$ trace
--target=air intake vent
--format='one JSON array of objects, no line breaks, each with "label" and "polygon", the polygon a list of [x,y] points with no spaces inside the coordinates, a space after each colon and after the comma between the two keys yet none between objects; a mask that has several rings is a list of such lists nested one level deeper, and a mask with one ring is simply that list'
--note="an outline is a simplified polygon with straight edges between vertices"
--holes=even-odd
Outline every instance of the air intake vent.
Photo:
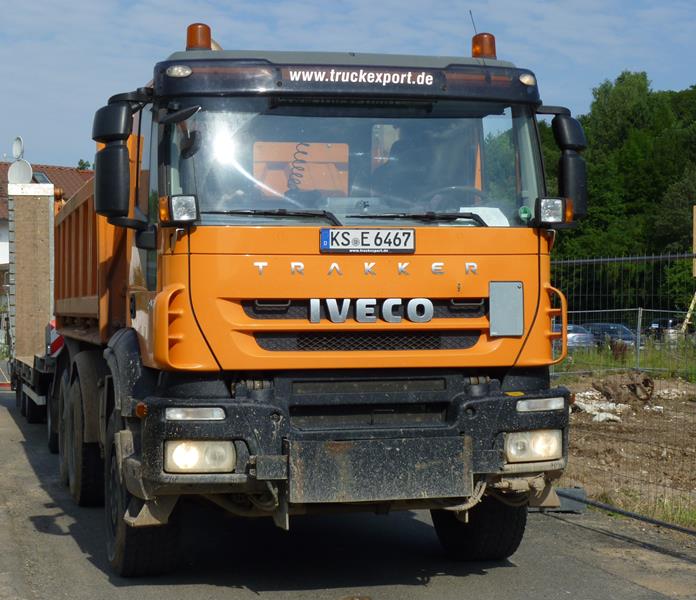
[{"label": "air intake vent", "polygon": [[468,349],[475,345],[479,337],[478,331],[465,333],[445,331],[420,331],[418,332],[341,332],[283,333],[256,333],[255,338],[260,347],[269,351],[315,352],[328,351],[391,351]]}]

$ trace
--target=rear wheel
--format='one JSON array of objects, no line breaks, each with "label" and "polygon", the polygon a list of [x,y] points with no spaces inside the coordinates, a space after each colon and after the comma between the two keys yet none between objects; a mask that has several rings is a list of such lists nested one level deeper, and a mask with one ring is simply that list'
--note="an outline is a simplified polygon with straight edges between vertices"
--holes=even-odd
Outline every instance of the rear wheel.
[{"label": "rear wheel", "polygon": [[17,388],[17,399],[18,407],[20,408],[20,412],[22,416],[26,416],[26,403],[27,399],[23,389],[24,385],[22,381],[18,381]]},{"label": "rear wheel", "polygon": [[31,424],[42,423],[45,417],[45,407],[37,405],[25,392],[23,393],[25,404],[25,410],[27,422]]},{"label": "rear wheel", "polygon": [[57,429],[59,420],[56,413],[57,408],[56,404],[58,404],[50,393],[47,396],[46,410],[47,430],[47,445],[50,452],[54,454],[57,454],[59,450],[58,445],[58,429]]},{"label": "rear wheel", "polygon": [[133,496],[128,492],[118,465],[115,435],[122,427],[122,419],[118,413],[114,412],[110,419],[107,434],[104,469],[105,475],[105,523],[108,561],[115,572],[120,576],[131,577],[159,574],[170,571],[175,566],[177,553],[178,529],[175,523],[171,521],[165,525],[150,527],[131,527],[123,519]]},{"label": "rear wheel", "polygon": [[58,397],[58,421],[57,425],[58,435],[58,449],[59,459],[60,479],[64,485],[68,485],[68,425],[71,420],[67,398],[69,386],[69,379],[67,370],[64,370],[60,378]]},{"label": "rear wheel", "polygon": [[70,409],[70,418],[67,424],[68,482],[71,494],[75,502],[80,506],[100,506],[103,502],[103,468],[98,443],[84,443],[84,424],[79,375],[73,382],[68,391],[68,402]]},{"label": "rear wheel", "polygon": [[527,506],[509,506],[488,495],[477,505],[469,511],[469,518],[467,523],[459,520],[454,512],[443,510],[431,510],[432,520],[439,539],[447,554],[456,560],[471,561],[499,561],[510,557],[517,549],[523,537],[527,518]]},{"label": "rear wheel", "polygon": [[16,408],[22,410],[22,381],[18,379],[15,382],[16,405]]}]

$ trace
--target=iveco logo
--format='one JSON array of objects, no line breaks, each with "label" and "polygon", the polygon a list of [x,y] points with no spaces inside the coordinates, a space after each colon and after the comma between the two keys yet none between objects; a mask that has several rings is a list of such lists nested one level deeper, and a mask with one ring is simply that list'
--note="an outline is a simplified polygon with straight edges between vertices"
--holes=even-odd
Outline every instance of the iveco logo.
[{"label": "iveco logo", "polygon": [[[434,311],[432,301],[425,298],[416,298],[405,301],[399,298],[390,298],[380,301],[376,299],[335,299],[329,298],[323,300],[325,307],[325,313],[329,320],[335,323],[342,323],[346,321],[350,313],[354,311],[354,317],[357,322],[364,323],[375,323],[379,318],[390,323],[399,323],[405,318],[410,321],[417,323],[426,323],[432,320]],[[310,299],[310,323],[320,323],[322,316],[322,299]]]}]

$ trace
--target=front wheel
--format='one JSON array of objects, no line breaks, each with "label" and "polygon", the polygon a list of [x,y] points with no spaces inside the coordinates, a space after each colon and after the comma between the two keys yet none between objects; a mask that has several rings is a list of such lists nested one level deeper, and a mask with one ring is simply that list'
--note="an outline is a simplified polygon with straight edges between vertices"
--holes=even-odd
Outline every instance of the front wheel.
[{"label": "front wheel", "polygon": [[485,496],[481,502],[469,511],[468,522],[460,521],[454,512],[443,510],[431,510],[432,519],[439,541],[448,555],[456,560],[469,561],[500,561],[508,558],[516,551],[523,537],[527,518],[527,506],[512,506],[505,504],[490,496]]},{"label": "front wheel", "polygon": [[131,527],[125,521],[124,517],[130,502],[133,497],[126,488],[117,460],[115,439],[116,433],[122,429],[122,419],[115,411],[110,419],[107,431],[107,444],[105,448],[104,478],[105,518],[107,556],[112,569],[119,575],[125,577],[134,577],[166,573],[175,566],[177,552],[178,529],[172,521],[164,525],[148,527]]}]

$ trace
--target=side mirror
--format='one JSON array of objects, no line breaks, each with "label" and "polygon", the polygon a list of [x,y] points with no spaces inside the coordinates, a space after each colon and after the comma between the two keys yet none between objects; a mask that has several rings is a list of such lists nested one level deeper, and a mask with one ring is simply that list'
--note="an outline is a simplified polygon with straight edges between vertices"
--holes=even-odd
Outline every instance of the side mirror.
[{"label": "side mirror", "polygon": [[571,116],[563,114],[557,114],[552,121],[552,129],[557,146],[562,150],[573,150],[577,152],[584,150],[587,146],[586,138],[581,124]]},{"label": "side mirror", "polygon": [[584,159],[579,153],[587,147],[587,142],[581,123],[567,114],[557,114],[552,121],[552,128],[555,140],[562,153],[558,167],[559,196],[572,198],[574,218],[579,219],[587,215],[587,202],[588,204],[586,167]]},{"label": "side mirror", "polygon": [[574,219],[579,219],[587,216],[587,206],[588,202],[587,183],[586,166],[584,158],[574,150],[563,150],[562,155],[559,161],[559,196],[571,198],[573,202],[573,213]]},{"label": "side mirror", "polygon": [[109,218],[120,217],[127,217],[129,211],[130,189],[130,167],[128,150],[124,142],[111,142],[96,153],[94,166],[95,170],[94,201],[96,213]]},{"label": "side mirror", "polygon": [[126,140],[130,135],[132,131],[133,116],[130,104],[126,102],[118,102],[102,107],[96,112],[93,123],[92,135],[92,139],[97,142],[106,144],[112,142]]}]

